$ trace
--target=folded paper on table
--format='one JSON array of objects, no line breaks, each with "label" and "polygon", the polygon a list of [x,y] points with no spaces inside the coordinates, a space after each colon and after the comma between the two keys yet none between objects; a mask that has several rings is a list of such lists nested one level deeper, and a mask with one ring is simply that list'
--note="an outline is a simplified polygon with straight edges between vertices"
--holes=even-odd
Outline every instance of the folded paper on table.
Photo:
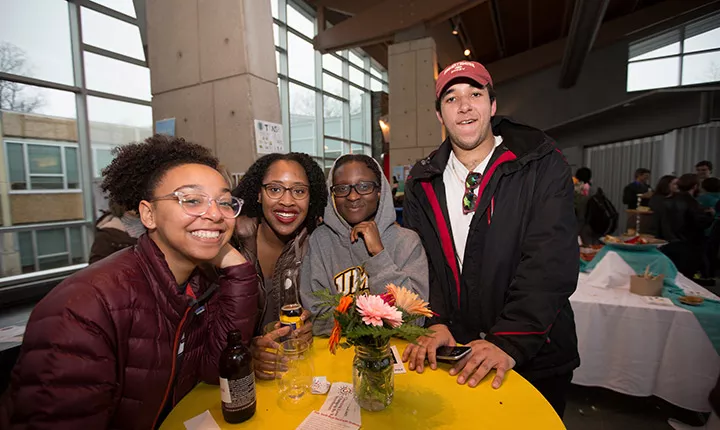
[{"label": "folded paper on table", "polygon": [[186,430],[220,430],[219,426],[207,409],[205,412],[184,422]]},{"label": "folded paper on table", "polygon": [[597,263],[594,269],[587,278],[587,284],[599,288],[629,288],[630,281],[630,277],[636,274],[632,267],[627,264],[620,255],[614,252],[607,252],[602,260]]},{"label": "folded paper on table", "polygon": [[361,426],[361,416],[360,407],[354,397],[353,385],[348,383],[338,382],[334,382],[331,387],[327,398],[319,412],[326,415],[346,421],[350,422],[358,426]]},{"label": "folded paper on table", "polygon": [[356,430],[360,428],[359,425],[320,413],[316,411],[312,411],[300,425],[295,430]]}]

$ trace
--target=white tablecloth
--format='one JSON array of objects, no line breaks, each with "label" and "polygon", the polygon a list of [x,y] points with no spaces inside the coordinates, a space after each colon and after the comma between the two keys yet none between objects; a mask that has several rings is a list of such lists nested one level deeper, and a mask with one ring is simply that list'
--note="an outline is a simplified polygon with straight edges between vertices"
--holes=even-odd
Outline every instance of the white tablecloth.
[{"label": "white tablecloth", "polygon": [[[692,312],[676,306],[649,305],[642,297],[632,294],[626,288],[599,288],[586,285],[588,274],[580,274],[577,290],[570,299],[575,315],[581,364],[574,374],[573,383],[586,386],[601,386],[621,393],[639,396],[655,395],[681,407],[695,411],[710,412],[708,394],[715,385],[720,373],[720,357]],[[679,274],[677,282],[680,287],[687,290],[691,289],[708,297],[713,294]]]}]

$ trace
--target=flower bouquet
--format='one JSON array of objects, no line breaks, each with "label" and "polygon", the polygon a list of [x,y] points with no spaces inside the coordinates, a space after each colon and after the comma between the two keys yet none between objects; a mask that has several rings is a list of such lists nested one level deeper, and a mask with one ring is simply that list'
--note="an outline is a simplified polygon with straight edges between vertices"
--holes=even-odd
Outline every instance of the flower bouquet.
[{"label": "flower bouquet", "polygon": [[[389,343],[390,338],[394,336],[413,342],[419,337],[432,332],[412,323],[423,317],[429,317],[433,315],[426,302],[408,289],[390,284],[386,286],[386,293],[379,295],[360,293],[353,296],[333,295],[326,291],[318,293],[330,310],[326,315],[334,318],[334,326],[330,335],[329,346],[331,353],[335,354],[336,347],[347,348],[355,346],[355,356],[353,364],[353,380],[355,395],[359,405],[367,410],[376,411],[384,409],[391,403],[394,391],[393,364]],[[340,341],[344,335],[345,341]]]}]

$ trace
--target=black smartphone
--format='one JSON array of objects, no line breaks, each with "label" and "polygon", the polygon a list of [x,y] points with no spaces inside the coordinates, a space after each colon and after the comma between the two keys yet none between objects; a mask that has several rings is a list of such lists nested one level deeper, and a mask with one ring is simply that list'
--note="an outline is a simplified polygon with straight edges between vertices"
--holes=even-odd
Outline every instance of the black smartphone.
[{"label": "black smartphone", "polygon": [[459,361],[472,351],[471,347],[465,346],[457,346],[451,347],[447,346],[443,346],[438,348],[436,352],[436,356],[437,360],[442,361],[452,362]]}]

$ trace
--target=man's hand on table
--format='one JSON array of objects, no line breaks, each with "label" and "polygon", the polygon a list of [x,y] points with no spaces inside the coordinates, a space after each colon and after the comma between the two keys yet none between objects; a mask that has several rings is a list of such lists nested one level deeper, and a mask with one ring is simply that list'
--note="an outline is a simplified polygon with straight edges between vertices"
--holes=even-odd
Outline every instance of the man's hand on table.
[{"label": "man's hand on table", "polygon": [[[501,386],[506,372],[515,366],[515,360],[497,346],[485,340],[475,340],[466,345],[472,348],[471,353],[453,366],[450,371],[450,375],[459,375],[457,381],[460,385],[467,382],[470,387],[475,387],[492,369],[496,369],[496,375],[492,383],[493,388],[497,389]],[[439,324],[429,327],[434,333],[428,336],[419,337],[416,344],[409,344],[403,352],[402,360],[408,363],[409,369],[422,373],[424,369],[424,362],[427,357],[431,369],[435,370],[437,366],[436,349],[442,346],[455,346],[456,342],[446,325]]]},{"label": "man's hand on table", "polygon": [[427,336],[423,336],[417,339],[417,344],[409,344],[403,352],[402,361],[408,362],[408,366],[411,371],[417,369],[417,373],[422,373],[424,369],[424,363],[426,356],[430,366],[434,371],[437,367],[436,353],[437,347],[446,346],[455,346],[456,342],[449,329],[446,325],[439,324],[428,327],[433,333]]},{"label": "man's hand on table", "polygon": [[475,387],[492,369],[496,369],[496,375],[492,383],[492,387],[496,389],[500,387],[503,381],[505,373],[516,365],[515,360],[501,349],[492,343],[484,340],[475,340],[466,345],[472,347],[472,352],[452,367],[450,371],[450,375],[460,374],[457,380],[458,384],[463,384],[467,382],[470,387]]}]

